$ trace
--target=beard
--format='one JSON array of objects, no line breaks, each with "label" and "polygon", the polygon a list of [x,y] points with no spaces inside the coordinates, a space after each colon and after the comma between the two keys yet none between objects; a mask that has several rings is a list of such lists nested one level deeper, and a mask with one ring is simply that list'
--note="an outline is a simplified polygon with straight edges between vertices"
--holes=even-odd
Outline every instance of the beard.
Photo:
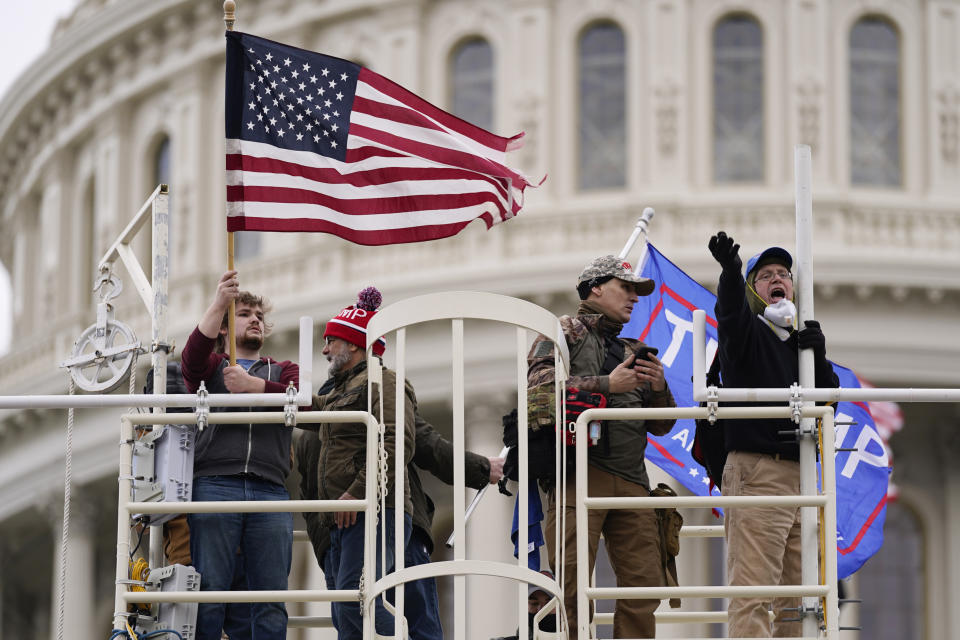
[{"label": "beard", "polygon": [[263,337],[259,335],[253,335],[245,334],[237,341],[238,345],[247,350],[258,351],[263,347]]},{"label": "beard", "polygon": [[339,352],[328,357],[329,366],[328,375],[335,375],[341,372],[350,359],[350,354],[347,352]]},{"label": "beard", "polygon": [[[540,620],[539,629],[547,632],[556,633],[556,616],[553,611]],[[533,626],[535,613],[528,613],[528,621],[529,637],[533,638]]]}]

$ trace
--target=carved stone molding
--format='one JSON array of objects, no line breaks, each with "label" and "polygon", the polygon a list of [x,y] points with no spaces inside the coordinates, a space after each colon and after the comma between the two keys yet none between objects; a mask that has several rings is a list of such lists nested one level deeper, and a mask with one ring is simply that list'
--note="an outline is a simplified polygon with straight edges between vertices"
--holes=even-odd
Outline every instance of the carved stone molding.
[{"label": "carved stone molding", "polygon": [[678,134],[678,119],[680,88],[678,83],[668,77],[654,89],[655,103],[656,135],[658,149],[662,157],[672,157],[676,151]]},{"label": "carved stone molding", "polygon": [[800,142],[807,144],[811,147],[811,151],[815,154],[819,142],[820,126],[820,102],[822,91],[822,86],[818,81],[812,78],[806,78],[798,84],[796,91],[797,95],[798,133]]},{"label": "carved stone molding", "polygon": [[960,160],[960,90],[953,86],[947,86],[936,92],[936,96],[938,112],[937,117],[939,125],[941,158],[945,164],[956,166]]},{"label": "carved stone molding", "polygon": [[541,108],[543,101],[539,96],[528,94],[515,101],[515,109],[519,115],[518,120],[521,130],[525,132],[524,140],[524,146],[518,151],[516,155],[521,168],[525,173],[531,173],[536,170],[539,156],[539,133],[540,123],[542,119]]}]

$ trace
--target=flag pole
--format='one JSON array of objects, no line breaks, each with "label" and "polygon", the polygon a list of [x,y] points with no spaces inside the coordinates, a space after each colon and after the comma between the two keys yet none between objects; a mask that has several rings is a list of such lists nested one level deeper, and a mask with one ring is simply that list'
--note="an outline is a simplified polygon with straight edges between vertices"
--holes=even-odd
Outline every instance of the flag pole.
[{"label": "flag pole", "polygon": [[646,253],[646,249],[648,230],[648,226],[655,214],[653,207],[645,207],[641,216],[638,220],[632,233],[618,256],[620,260],[625,260],[638,239],[643,235],[643,244],[640,257],[636,264],[634,275],[639,275],[642,269]]},{"label": "flag pole", "polygon": [[[236,305],[235,300],[231,300],[228,312],[228,330],[229,362],[230,366],[236,365],[236,347],[235,324],[235,315]],[[225,0],[223,3],[223,20],[227,31],[233,31],[235,16],[236,2],[233,0]],[[234,233],[227,230],[227,252],[228,270],[234,270],[235,248]]]}]

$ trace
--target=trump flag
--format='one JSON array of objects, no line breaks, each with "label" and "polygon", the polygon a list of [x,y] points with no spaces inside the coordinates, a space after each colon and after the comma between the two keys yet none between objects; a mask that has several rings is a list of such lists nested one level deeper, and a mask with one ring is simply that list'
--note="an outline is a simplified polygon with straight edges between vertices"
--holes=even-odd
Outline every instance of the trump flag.
[{"label": "trump flag", "polygon": [[[845,449],[836,453],[838,573],[841,578],[851,575],[882,545],[882,534],[890,469],[889,460],[866,403],[842,402],[836,408],[836,449]],[[692,391],[692,312],[702,308],[707,314],[707,363],[711,362],[717,350],[717,324],[714,316],[715,296],[662,255],[653,245],[649,244],[641,275],[653,280],[657,286],[650,296],[641,297],[621,335],[639,339],[659,348],[666,378],[678,406],[695,406]],[[693,460],[691,453],[695,431],[694,420],[679,420],[668,435],[650,438],[646,457],[696,495],[720,495],[720,491],[710,485],[705,469]],[[833,364],[843,388],[859,388],[860,384],[852,370]]]},{"label": "trump flag", "polygon": [[502,138],[447,113],[391,81],[353,62],[300,49],[239,32],[227,31],[225,110],[228,231],[311,231],[331,233],[361,245],[379,245],[423,241],[452,236],[476,218],[482,219],[488,228],[519,213],[528,178],[506,166],[506,152],[520,147],[522,135]]}]

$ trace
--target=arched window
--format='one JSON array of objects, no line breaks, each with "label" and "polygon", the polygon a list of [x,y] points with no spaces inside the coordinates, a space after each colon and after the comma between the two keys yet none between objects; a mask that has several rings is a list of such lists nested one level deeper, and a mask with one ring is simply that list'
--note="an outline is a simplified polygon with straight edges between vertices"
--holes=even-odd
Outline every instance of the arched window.
[{"label": "arched window", "polygon": [[491,45],[483,38],[475,37],[461,42],[454,50],[451,56],[451,98],[452,112],[459,117],[473,124],[488,130],[493,128],[494,120],[494,86],[493,53]]},{"label": "arched window", "polygon": [[912,510],[898,502],[887,504],[883,545],[878,551],[857,573],[859,586],[861,637],[876,640],[899,640],[907,638],[925,638],[924,619],[926,596],[925,587],[924,540],[920,523]]},{"label": "arched window", "polygon": [[899,35],[890,23],[880,17],[864,17],[854,25],[850,33],[850,115],[851,183],[855,185],[901,186],[900,112],[900,52]]},{"label": "arched window", "polygon": [[624,32],[614,23],[601,23],[589,27],[580,38],[578,56],[579,88],[579,166],[578,177],[580,190],[622,187],[626,182],[626,69]]},{"label": "arched window", "polygon": [[714,62],[713,87],[714,91],[713,156],[714,178],[716,182],[759,182],[764,180],[764,79],[763,34],[759,23],[751,15],[738,14],[725,17],[716,24],[713,36],[713,50]]}]

